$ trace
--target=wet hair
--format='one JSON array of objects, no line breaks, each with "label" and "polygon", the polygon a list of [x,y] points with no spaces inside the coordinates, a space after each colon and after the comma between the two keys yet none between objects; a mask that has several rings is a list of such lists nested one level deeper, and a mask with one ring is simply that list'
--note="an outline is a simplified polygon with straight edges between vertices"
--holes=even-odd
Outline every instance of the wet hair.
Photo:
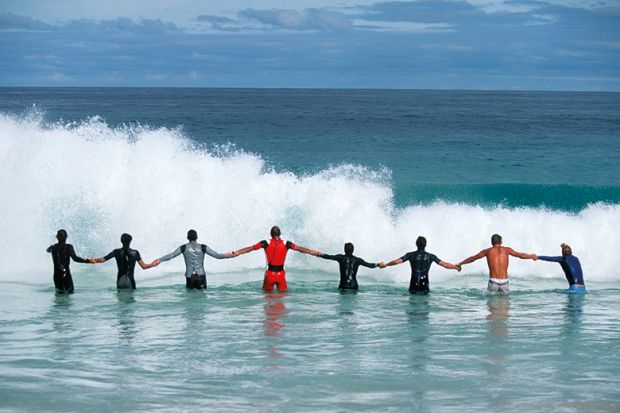
[{"label": "wet hair", "polygon": [[352,255],[354,250],[354,246],[352,243],[348,242],[344,244],[344,249],[345,255]]},{"label": "wet hair", "polygon": [[572,251],[571,247],[567,244],[563,244],[565,243],[561,244],[562,251],[562,255],[565,256],[572,255]]},{"label": "wet hair", "polygon": [[120,238],[120,240],[123,246],[128,248],[132,240],[132,236],[130,235],[131,234],[123,233]]},{"label": "wet hair", "polygon": [[277,226],[273,226],[270,231],[271,238],[272,237],[279,237],[281,234],[280,228]]},{"label": "wet hair", "polygon": [[497,245],[502,243],[502,237],[498,234],[493,234],[491,238],[491,244],[493,245]]},{"label": "wet hair", "polygon": [[198,237],[196,230],[190,229],[187,234],[187,239],[190,241],[196,241]]},{"label": "wet hair", "polygon": [[427,241],[425,237],[421,236],[419,236],[416,241],[416,245],[418,249],[423,249],[426,247],[427,243]]},{"label": "wet hair", "polygon": [[57,240],[61,243],[65,243],[68,235],[67,236],[67,231],[63,229],[59,229],[57,232],[56,236]]}]

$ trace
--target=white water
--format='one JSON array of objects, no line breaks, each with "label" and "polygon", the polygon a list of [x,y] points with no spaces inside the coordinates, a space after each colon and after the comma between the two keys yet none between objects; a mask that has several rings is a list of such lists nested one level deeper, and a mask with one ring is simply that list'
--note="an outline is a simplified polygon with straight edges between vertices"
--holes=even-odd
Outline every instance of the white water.
[{"label": "white water", "polygon": [[[133,246],[149,261],[171,251],[183,242],[188,228],[197,229],[200,240],[221,253],[246,246],[267,237],[271,225],[280,225],[284,237],[299,244],[330,253],[341,253],[343,242],[352,241],[356,247],[356,254],[370,261],[394,259],[413,249],[417,235],[425,235],[429,242],[428,249],[446,261],[455,262],[486,248],[493,233],[503,234],[504,243],[520,251],[557,256],[560,242],[568,242],[582,262],[587,280],[620,281],[614,255],[609,251],[619,243],[620,205],[590,205],[577,214],[533,208],[485,208],[475,205],[436,203],[429,206],[413,205],[403,209],[395,209],[388,174],[373,172],[361,167],[339,166],[306,176],[273,172],[260,157],[229,149],[215,153],[197,148],[179,131],[138,127],[111,128],[98,119],[71,125],[45,125],[37,114],[25,119],[0,115],[0,221],[1,280],[23,280],[50,283],[50,259],[44,249],[53,242],[56,229],[66,228],[79,256],[101,256],[118,246],[121,232],[130,232],[134,238]],[[511,276],[559,277],[562,272],[557,264],[515,260],[511,264]],[[254,253],[232,260],[207,262],[209,272],[241,271],[264,266],[262,253]],[[292,252],[287,267],[335,271],[333,263]],[[374,272],[372,276],[401,282],[409,278],[409,270],[402,266]],[[152,271],[163,273],[182,270],[182,260],[178,259]],[[481,261],[464,267],[464,274],[485,272],[485,263]],[[438,266],[433,269],[433,280],[455,276]]]}]

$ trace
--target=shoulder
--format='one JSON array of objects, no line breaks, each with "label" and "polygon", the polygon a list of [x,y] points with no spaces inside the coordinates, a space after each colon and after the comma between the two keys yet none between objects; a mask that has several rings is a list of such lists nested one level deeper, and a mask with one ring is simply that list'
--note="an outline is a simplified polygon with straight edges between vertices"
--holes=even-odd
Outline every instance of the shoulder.
[{"label": "shoulder", "polygon": [[293,242],[289,240],[288,242],[287,240],[285,244],[287,249],[295,249],[296,247],[296,246]]}]

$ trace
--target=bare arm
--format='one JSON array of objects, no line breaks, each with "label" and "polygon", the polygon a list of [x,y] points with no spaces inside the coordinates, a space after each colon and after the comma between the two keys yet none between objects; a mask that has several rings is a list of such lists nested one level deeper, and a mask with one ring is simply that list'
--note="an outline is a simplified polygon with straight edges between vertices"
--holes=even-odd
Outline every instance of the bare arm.
[{"label": "bare arm", "polygon": [[138,262],[141,268],[144,270],[151,268],[156,266],[158,264],[155,264],[157,260],[154,261],[149,264],[146,264],[141,258]]},{"label": "bare arm", "polygon": [[488,249],[486,249],[481,251],[477,254],[467,258],[464,260],[455,265],[460,268],[462,265],[471,263],[477,260],[486,256],[488,251]]},{"label": "bare arm", "polygon": [[380,262],[379,265],[380,268],[384,268],[388,266],[392,266],[400,264],[404,262],[402,258],[398,258],[388,262],[389,263]]},{"label": "bare arm", "polygon": [[509,255],[517,257],[521,259],[529,259],[536,260],[537,258],[538,257],[534,254],[528,254],[515,251],[511,248],[509,248],[508,251]]},{"label": "bare arm", "polygon": [[438,264],[443,267],[448,269],[452,269],[456,270],[460,272],[461,270],[460,266],[455,265],[448,262],[443,261],[439,261],[439,263]]},{"label": "bare arm", "polygon": [[315,256],[317,256],[317,257],[321,255],[321,252],[304,247],[296,245],[294,249],[296,251]]},{"label": "bare arm", "polygon": [[232,251],[230,256],[232,257],[236,257],[253,251],[254,250],[254,246],[250,246],[238,250]]}]

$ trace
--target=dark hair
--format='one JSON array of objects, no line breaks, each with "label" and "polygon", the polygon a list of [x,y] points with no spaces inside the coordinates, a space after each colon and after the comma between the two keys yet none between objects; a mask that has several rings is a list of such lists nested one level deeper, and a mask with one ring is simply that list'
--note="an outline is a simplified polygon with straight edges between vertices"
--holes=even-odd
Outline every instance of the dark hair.
[{"label": "dark hair", "polygon": [[352,255],[354,250],[354,246],[352,243],[348,242],[344,244],[344,251],[346,255]]},{"label": "dark hair", "polygon": [[196,230],[190,229],[187,234],[187,239],[190,241],[196,241],[198,237]]},{"label": "dark hair", "polygon": [[130,234],[124,233],[123,233],[120,238],[120,240],[122,244],[124,247],[128,247],[130,244],[132,240],[132,236]]},{"label": "dark hair", "polygon": [[419,236],[416,241],[416,245],[418,248],[419,249],[423,249],[426,247],[427,241],[425,237],[421,236]]},{"label": "dark hair", "polygon": [[270,231],[271,236],[274,237],[279,237],[281,234],[280,228],[277,226],[273,226]]},{"label": "dark hair", "polygon": [[491,238],[491,244],[493,245],[497,245],[502,243],[502,238],[501,236],[497,234],[493,234]]},{"label": "dark hair", "polygon": [[57,232],[56,236],[57,240],[61,243],[65,243],[67,238],[67,234],[66,230],[62,229],[59,229]]}]

